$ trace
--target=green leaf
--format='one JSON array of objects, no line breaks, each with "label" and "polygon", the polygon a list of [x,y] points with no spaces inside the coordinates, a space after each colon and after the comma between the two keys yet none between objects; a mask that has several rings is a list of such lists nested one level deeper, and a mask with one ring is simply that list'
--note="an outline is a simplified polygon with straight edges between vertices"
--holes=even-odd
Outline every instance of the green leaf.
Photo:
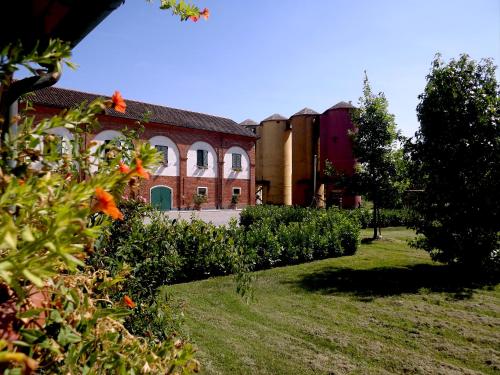
[{"label": "green leaf", "polygon": [[57,323],[61,323],[64,321],[61,315],[58,310],[52,310],[50,313],[49,317],[51,321],[53,321]]},{"label": "green leaf", "polygon": [[35,237],[34,237],[30,227],[26,226],[23,230],[21,236],[23,240],[27,242],[31,242],[35,241]]},{"label": "green leaf", "polygon": [[38,287],[43,287],[44,285],[43,280],[39,277],[37,276],[27,269],[24,269],[22,272],[23,275],[35,285]]},{"label": "green leaf", "polygon": [[41,339],[45,337],[45,333],[37,329],[21,329],[20,332],[24,341],[28,343],[28,344],[32,344],[43,341],[44,340]]},{"label": "green leaf", "polygon": [[85,265],[82,261],[73,256],[74,255],[68,254],[67,253],[62,255],[65,259],[72,263],[82,267],[86,266]]},{"label": "green leaf", "polygon": [[38,316],[46,309],[43,308],[34,308],[17,314],[17,317],[21,319],[26,318],[30,318]]},{"label": "green leaf", "polygon": [[57,338],[58,343],[62,346],[67,346],[65,345],[77,343],[81,341],[81,336],[69,327],[65,326],[63,327],[62,327]]}]

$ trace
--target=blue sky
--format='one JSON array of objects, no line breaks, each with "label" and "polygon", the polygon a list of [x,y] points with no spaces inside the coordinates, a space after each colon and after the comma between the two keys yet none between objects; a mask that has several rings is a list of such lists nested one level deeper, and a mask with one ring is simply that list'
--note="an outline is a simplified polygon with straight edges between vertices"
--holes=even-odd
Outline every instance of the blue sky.
[{"label": "blue sky", "polygon": [[418,128],[415,109],[434,55],[439,51],[446,60],[466,52],[474,58],[492,57],[497,65],[500,60],[500,0],[406,0],[348,1],[326,0],[195,0],[196,5],[210,8],[211,16],[208,21],[183,22],[158,8],[158,1],[150,4],[143,0],[128,0],[84,39],[74,50],[73,59],[80,67],[75,72],[66,70],[57,86],[102,94],[110,94],[118,88],[125,98],[228,117],[238,122],[248,118],[260,121],[272,113],[289,116],[306,106],[321,112],[343,99],[357,104],[362,88],[363,70],[367,71],[373,90],[385,92],[399,128],[407,135],[412,135]]}]

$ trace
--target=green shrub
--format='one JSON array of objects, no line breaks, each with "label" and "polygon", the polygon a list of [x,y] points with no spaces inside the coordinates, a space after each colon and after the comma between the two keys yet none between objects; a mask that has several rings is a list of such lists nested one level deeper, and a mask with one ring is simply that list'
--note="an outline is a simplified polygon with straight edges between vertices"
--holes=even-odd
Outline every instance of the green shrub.
[{"label": "green shrub", "polygon": [[251,254],[256,269],[267,268],[277,265],[295,264],[328,257],[355,254],[358,244],[360,226],[357,218],[348,212],[335,209],[321,210],[293,207],[264,206],[246,207],[242,212],[240,219],[242,225],[241,244],[247,254]]},{"label": "green shrub", "polygon": [[179,330],[179,312],[169,299],[163,285],[222,275],[235,274],[240,282],[239,287],[244,292],[248,282],[244,271],[301,263],[328,257],[354,254],[358,246],[360,227],[358,220],[348,212],[336,209],[320,210],[302,208],[267,206],[245,208],[241,216],[246,225],[238,226],[235,220],[228,225],[218,227],[194,218],[189,222],[169,220],[147,205],[129,200],[120,207],[125,220],[114,222],[96,245],[96,249],[90,260],[91,265],[106,269],[115,277],[127,270],[122,287],[111,297],[120,301],[125,295],[133,296],[137,304],[133,314],[127,317],[125,326],[134,334],[161,339],[167,338],[172,332]]},{"label": "green shrub", "polygon": [[[407,209],[379,209],[379,223],[380,227],[406,226],[410,225],[411,221],[410,214]],[[356,218],[359,222],[362,228],[366,228],[373,227],[372,222],[373,217],[371,210],[365,209],[355,209],[350,212],[350,215]]]},{"label": "green shrub", "polygon": [[258,205],[260,206],[250,206],[245,208],[240,215],[240,225],[247,227],[256,222],[267,219],[271,225],[287,224],[291,222],[302,222],[311,213],[310,209],[300,207],[286,206]]},{"label": "green shrub", "polygon": [[380,211],[380,221],[382,227],[403,226],[407,226],[409,223],[409,218],[408,211],[404,209],[384,209]]},{"label": "green shrub", "polygon": [[120,301],[125,295],[132,296],[137,303],[134,314],[126,318],[126,327],[134,334],[165,340],[173,331],[179,331],[179,312],[168,299],[167,293],[159,288],[169,284],[206,278],[213,276],[237,273],[247,264],[242,259],[241,251],[236,241],[239,231],[235,220],[227,227],[219,227],[194,219],[189,223],[185,221],[173,221],[166,219],[149,205],[134,201],[126,201],[120,207],[125,220],[114,222],[96,244],[96,249],[89,261],[90,265],[108,270],[113,277],[123,272],[123,268],[128,270],[121,289],[116,291],[112,298]]}]

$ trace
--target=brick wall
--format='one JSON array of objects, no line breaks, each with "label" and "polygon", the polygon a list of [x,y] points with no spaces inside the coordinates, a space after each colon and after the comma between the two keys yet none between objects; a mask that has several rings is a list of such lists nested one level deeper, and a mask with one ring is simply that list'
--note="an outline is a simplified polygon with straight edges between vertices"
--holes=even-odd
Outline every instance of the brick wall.
[{"label": "brick wall", "polygon": [[[170,138],[178,147],[180,159],[180,176],[151,176],[150,180],[143,180],[139,189],[139,194],[149,202],[150,198],[150,189],[155,186],[163,185],[172,189],[172,209],[186,209],[193,208],[193,196],[196,192],[196,187],[208,187],[208,200],[201,208],[227,208],[231,206],[232,188],[237,187],[241,188],[241,195],[239,200],[238,207],[255,204],[255,138],[184,127],[153,123],[148,123],[144,125],[144,131],[140,135],[140,139],[145,140],[161,135]],[[217,178],[208,178],[186,177],[186,170],[187,151],[191,145],[198,141],[208,142],[217,153],[218,163]],[[238,146],[245,150],[250,159],[250,179],[223,179],[223,159],[226,152],[231,146]],[[92,134],[86,135],[86,145],[90,143],[94,135],[105,130],[112,130],[121,131],[126,127],[130,129],[139,129],[136,121],[123,118],[119,118],[106,115],[100,115],[99,120],[101,127]],[[60,109],[40,106],[35,106],[35,115],[39,119],[60,113]]]}]

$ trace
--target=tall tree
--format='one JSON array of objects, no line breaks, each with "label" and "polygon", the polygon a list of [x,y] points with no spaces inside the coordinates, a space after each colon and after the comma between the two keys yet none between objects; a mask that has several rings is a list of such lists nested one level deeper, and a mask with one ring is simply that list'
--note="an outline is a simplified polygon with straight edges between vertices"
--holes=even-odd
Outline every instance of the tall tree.
[{"label": "tall tree", "polygon": [[365,72],[363,95],[360,99],[359,106],[353,113],[353,120],[356,129],[353,133],[353,150],[358,162],[357,170],[354,176],[354,184],[359,192],[365,194],[367,198],[373,201],[373,225],[374,229],[373,238],[379,238],[379,211],[382,203],[395,188],[394,181],[396,174],[396,162],[393,154],[397,138],[396,126],[394,116],[388,112],[388,102],[383,93],[373,94]]},{"label": "tall tree", "polygon": [[466,54],[445,64],[438,55],[433,62],[424,93],[419,96],[420,102],[417,108],[420,127],[413,145],[413,173],[423,192],[417,197],[414,208],[417,214],[415,226],[416,232],[425,235],[416,244],[430,252],[435,260],[481,267],[493,260],[499,261],[500,237],[500,129],[499,125],[500,109],[499,86],[495,77],[495,67],[491,60],[473,61]]}]

